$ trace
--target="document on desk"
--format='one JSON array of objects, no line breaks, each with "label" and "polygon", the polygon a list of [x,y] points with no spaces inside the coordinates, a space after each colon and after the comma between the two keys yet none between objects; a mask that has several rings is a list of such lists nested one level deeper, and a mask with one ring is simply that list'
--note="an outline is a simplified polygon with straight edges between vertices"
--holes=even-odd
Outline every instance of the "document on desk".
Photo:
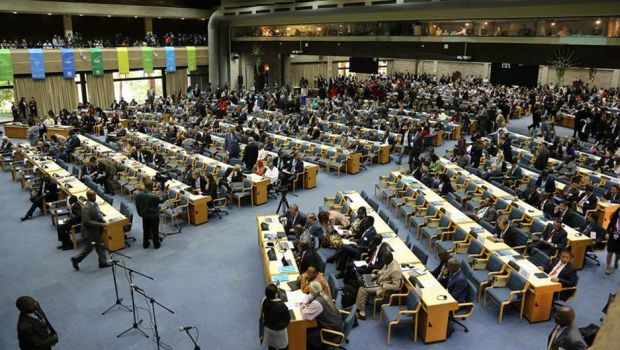
[{"label": "document on desk", "polygon": [[353,245],[356,244],[352,241],[348,239],[342,239],[342,243],[345,245]]},{"label": "document on desk", "polygon": [[299,307],[300,306],[307,295],[300,290],[295,290],[297,291],[288,291],[286,292],[288,301],[285,304],[289,310],[293,310]]},{"label": "document on desk", "polygon": [[363,260],[358,260],[360,261],[355,261],[353,262],[355,267],[358,268],[366,267],[369,265]]}]

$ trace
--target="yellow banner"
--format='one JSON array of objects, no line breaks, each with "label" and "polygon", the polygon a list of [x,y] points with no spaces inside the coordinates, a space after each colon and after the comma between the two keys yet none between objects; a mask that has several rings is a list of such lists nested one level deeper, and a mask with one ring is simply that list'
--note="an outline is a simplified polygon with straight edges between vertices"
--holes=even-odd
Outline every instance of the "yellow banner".
[{"label": "yellow banner", "polygon": [[118,63],[119,74],[129,74],[129,63],[128,52],[127,48],[123,47],[118,47],[117,49],[116,47]]}]

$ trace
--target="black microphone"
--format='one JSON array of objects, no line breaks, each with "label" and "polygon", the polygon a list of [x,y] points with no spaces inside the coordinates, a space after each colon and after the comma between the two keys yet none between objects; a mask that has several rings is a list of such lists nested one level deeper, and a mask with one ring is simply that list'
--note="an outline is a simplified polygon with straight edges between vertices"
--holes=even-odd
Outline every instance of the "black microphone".
[{"label": "black microphone", "polygon": [[194,326],[181,326],[183,327],[179,327],[179,331],[181,332],[189,330],[195,328]]},{"label": "black microphone", "polygon": [[134,284],[132,284],[129,286],[139,291],[144,292],[143,289],[142,289],[136,285]]}]

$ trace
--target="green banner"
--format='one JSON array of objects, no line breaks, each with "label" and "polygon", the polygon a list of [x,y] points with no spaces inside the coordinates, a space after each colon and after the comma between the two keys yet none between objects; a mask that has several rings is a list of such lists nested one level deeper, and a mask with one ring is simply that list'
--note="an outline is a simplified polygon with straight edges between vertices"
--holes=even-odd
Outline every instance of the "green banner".
[{"label": "green banner", "polygon": [[103,61],[102,52],[101,48],[91,48],[90,50],[91,58],[92,72],[93,76],[103,76],[104,74],[104,68]]},{"label": "green banner", "polygon": [[196,48],[193,46],[188,46],[186,47],[187,51],[187,58],[188,70],[190,71],[194,71],[197,69],[196,62]]},{"label": "green banner", "polygon": [[12,64],[13,66],[12,59],[10,49],[0,49],[0,81],[13,81],[13,69]]},{"label": "green banner", "polygon": [[142,47],[143,70],[146,73],[152,73],[153,71],[153,52],[151,47]]}]

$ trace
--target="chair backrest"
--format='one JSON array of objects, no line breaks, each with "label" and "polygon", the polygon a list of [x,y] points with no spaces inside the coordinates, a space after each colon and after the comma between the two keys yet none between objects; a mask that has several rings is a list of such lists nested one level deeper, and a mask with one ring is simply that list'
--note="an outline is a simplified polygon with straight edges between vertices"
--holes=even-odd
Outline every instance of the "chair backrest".
[{"label": "chair backrest", "polygon": [[491,255],[488,262],[486,266],[486,270],[490,272],[496,272],[501,270],[503,266],[503,262],[499,257],[495,255]]},{"label": "chair backrest", "polygon": [[515,291],[524,289],[527,282],[527,280],[517,272],[511,272],[508,281],[507,286],[510,290]]},{"label": "chair backrest", "polygon": [[455,232],[453,240],[456,242],[465,240],[467,236],[467,232],[463,229],[461,227],[457,227]]},{"label": "chair backrest", "polygon": [[420,260],[425,266],[428,260],[428,255],[418,244],[414,242],[411,246],[411,250]]},{"label": "chair backrest", "polygon": [[389,227],[393,230],[396,235],[398,235],[399,230],[397,226],[396,225],[396,221],[389,221],[388,224]]},{"label": "chair backrest", "polygon": [[342,329],[343,329],[343,333],[348,340],[349,336],[349,335],[351,331],[355,324],[356,318],[355,313],[356,315],[357,307],[354,303],[351,309],[349,315],[347,315],[347,316],[343,322]]},{"label": "chair backrest", "polygon": [[481,253],[483,249],[483,245],[480,241],[476,240],[472,240],[470,244],[468,249],[468,253],[469,255],[474,254],[479,254]]},{"label": "chair backrest", "polygon": [[509,220],[511,220],[522,219],[524,216],[524,214],[522,210],[518,208],[513,208],[510,213],[509,216]]},{"label": "chair backrest", "polygon": [[350,209],[349,202],[347,201],[346,200],[341,208],[340,212],[345,215],[349,213]]},{"label": "chair backrest", "polygon": [[515,230],[515,242],[517,246],[523,246],[527,245],[529,239],[529,235],[518,228],[514,227],[513,228],[514,232]]},{"label": "chair backrest", "polygon": [[252,180],[248,178],[244,179],[243,183],[244,189],[250,189],[252,186]]},{"label": "chair backrest", "polygon": [[72,168],[72,173],[75,177],[79,177],[79,173],[80,171],[78,167],[74,166]]},{"label": "chair backrest", "polygon": [[328,285],[330,289],[332,299],[335,300],[337,299],[338,290],[337,287],[337,280],[334,274],[328,274],[327,279]]},{"label": "chair backrest", "polygon": [[530,228],[530,233],[542,233],[544,230],[546,226],[546,222],[545,224],[543,221],[536,219],[532,222],[532,224]]},{"label": "chair backrest", "polygon": [[502,199],[498,199],[496,206],[497,211],[498,210],[502,210],[507,208],[509,204],[506,200]]},{"label": "chair backrest", "polygon": [[544,268],[548,267],[550,257],[547,255],[542,251],[537,248],[533,248],[528,258],[528,260],[537,266],[541,266]]},{"label": "chair backrest", "polygon": [[451,222],[449,217],[446,215],[442,215],[442,216],[439,222],[439,226],[441,227],[445,227],[450,226]]},{"label": "chair backrest", "polygon": [[389,217],[387,213],[382,209],[379,212],[379,216],[387,223],[389,223]]},{"label": "chair backrest", "polygon": [[114,201],[113,197],[107,194],[103,193],[102,192],[101,196],[103,199],[111,205],[113,205],[113,201]]},{"label": "chair backrest", "polygon": [[364,190],[362,190],[361,193],[361,197],[365,200],[367,200],[369,196],[368,197],[368,193]]},{"label": "chair backrest", "polygon": [[420,303],[420,299],[414,289],[410,290],[407,296],[406,305],[408,310],[416,310],[418,307]]},{"label": "chair backrest", "polygon": [[120,207],[120,211],[122,215],[123,215],[128,219],[131,224],[133,220],[133,212],[130,207],[125,204],[125,202],[121,201]]}]

